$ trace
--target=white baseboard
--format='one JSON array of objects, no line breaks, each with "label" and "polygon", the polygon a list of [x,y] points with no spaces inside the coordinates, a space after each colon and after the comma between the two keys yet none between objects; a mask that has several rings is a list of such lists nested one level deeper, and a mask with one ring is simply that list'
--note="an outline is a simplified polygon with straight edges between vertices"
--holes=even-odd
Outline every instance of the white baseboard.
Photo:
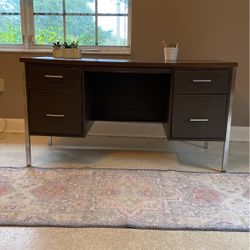
[{"label": "white baseboard", "polygon": [[[94,135],[102,135],[102,136],[106,135],[119,136],[140,137],[161,138],[165,138],[164,130],[162,125],[157,123],[149,123],[127,122],[96,122],[91,129],[89,134]],[[233,126],[231,130],[231,134],[230,141],[250,141],[249,135],[250,127],[239,127]],[[24,133],[24,119],[6,119],[7,125],[6,132],[13,133]],[[0,119],[0,131],[2,130],[4,123],[2,119]]]},{"label": "white baseboard", "polygon": [[250,141],[250,136],[249,138],[250,132],[250,127],[244,127],[232,126],[230,138],[231,141]]},{"label": "white baseboard", "polygon": [[4,119],[7,123],[7,126],[5,131],[9,133],[24,133],[25,129],[24,128],[24,119],[6,119],[0,118],[0,130],[1,132],[4,126]]}]

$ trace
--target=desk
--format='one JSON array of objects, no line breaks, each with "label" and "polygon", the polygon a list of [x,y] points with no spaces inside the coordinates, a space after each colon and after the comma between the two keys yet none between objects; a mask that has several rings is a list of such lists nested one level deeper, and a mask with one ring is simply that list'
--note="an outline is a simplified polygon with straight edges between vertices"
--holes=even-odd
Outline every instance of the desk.
[{"label": "desk", "polygon": [[83,59],[57,59],[49,57],[31,57],[19,59],[25,63],[27,109],[26,124],[26,156],[27,166],[31,166],[31,152],[30,135],[74,137],[86,137],[94,121],[122,121],[155,122],[162,123],[166,136],[170,140],[224,141],[222,165],[221,170],[224,171],[227,163],[231,122],[233,93],[237,63],[214,61],[188,61],[166,62],[153,62],[138,60]]}]

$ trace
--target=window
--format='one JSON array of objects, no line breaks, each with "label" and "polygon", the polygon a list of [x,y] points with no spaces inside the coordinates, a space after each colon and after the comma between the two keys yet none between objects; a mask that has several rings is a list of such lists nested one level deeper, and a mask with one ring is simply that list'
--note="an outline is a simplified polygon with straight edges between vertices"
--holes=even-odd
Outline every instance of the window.
[{"label": "window", "polygon": [[20,9],[20,1],[18,0],[0,0],[0,44],[9,45],[13,45],[22,44],[21,22]]},{"label": "window", "polygon": [[49,48],[53,42],[59,41],[63,43],[64,41],[71,42],[76,40],[81,47],[87,51],[92,51],[129,52],[130,45],[131,0],[40,0],[0,0],[0,20],[2,25],[0,27],[0,45],[16,45],[21,44],[27,48]]}]

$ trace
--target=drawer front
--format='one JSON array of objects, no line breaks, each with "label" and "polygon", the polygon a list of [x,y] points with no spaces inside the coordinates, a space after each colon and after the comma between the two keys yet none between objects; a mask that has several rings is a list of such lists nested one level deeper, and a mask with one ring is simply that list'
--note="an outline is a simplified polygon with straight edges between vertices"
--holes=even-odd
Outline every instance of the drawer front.
[{"label": "drawer front", "polygon": [[210,93],[227,93],[229,90],[229,81],[230,71],[224,70],[206,70],[202,71],[198,70],[176,70],[174,74],[174,93],[205,93],[203,94]]},{"label": "drawer front", "polygon": [[32,65],[28,67],[28,74],[27,78],[28,88],[46,89],[75,90],[81,90],[81,69],[79,68],[71,68],[55,67]]},{"label": "drawer front", "polygon": [[182,139],[224,139],[226,130],[226,106],[227,96],[225,95],[174,95],[173,103],[172,124],[172,137]]},{"label": "drawer front", "polygon": [[29,106],[29,129],[31,134],[50,135],[80,135],[82,130],[82,98],[81,93],[75,92],[62,92],[38,90],[31,90],[29,97],[29,103],[32,103]]}]

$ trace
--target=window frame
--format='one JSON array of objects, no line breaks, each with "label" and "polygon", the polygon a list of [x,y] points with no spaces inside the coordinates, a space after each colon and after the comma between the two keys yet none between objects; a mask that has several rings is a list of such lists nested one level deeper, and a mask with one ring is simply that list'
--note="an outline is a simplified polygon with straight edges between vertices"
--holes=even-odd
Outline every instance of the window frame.
[{"label": "window frame", "polygon": [[[38,45],[34,43],[34,33],[35,35],[34,25],[33,0],[20,0],[20,13],[21,23],[22,41],[22,45],[8,44],[0,44],[0,51],[5,50],[3,51],[10,50],[8,51],[20,50],[24,50],[28,52],[39,52],[39,53],[43,52],[48,53],[46,52],[51,52],[53,46],[49,45]],[[132,0],[128,0],[128,14],[117,14],[117,15],[105,13],[97,14],[97,3],[95,11],[92,15],[96,17],[95,19],[97,22],[99,16],[128,16],[128,21],[127,33],[128,45],[126,46],[105,46],[107,45],[101,46],[96,45],[94,46],[88,46],[80,45],[81,52],[85,54],[131,54],[131,44],[132,22]],[[95,26],[95,37],[97,37],[98,31],[98,22]]]},{"label": "window frame", "polygon": [[0,46],[8,47],[12,48],[21,47],[23,46],[22,28],[22,22],[21,7],[22,0],[19,0],[19,5],[20,7],[19,12],[0,12],[0,16],[20,16],[20,22],[21,28],[20,26],[21,34],[21,43],[19,44],[0,44]]}]

